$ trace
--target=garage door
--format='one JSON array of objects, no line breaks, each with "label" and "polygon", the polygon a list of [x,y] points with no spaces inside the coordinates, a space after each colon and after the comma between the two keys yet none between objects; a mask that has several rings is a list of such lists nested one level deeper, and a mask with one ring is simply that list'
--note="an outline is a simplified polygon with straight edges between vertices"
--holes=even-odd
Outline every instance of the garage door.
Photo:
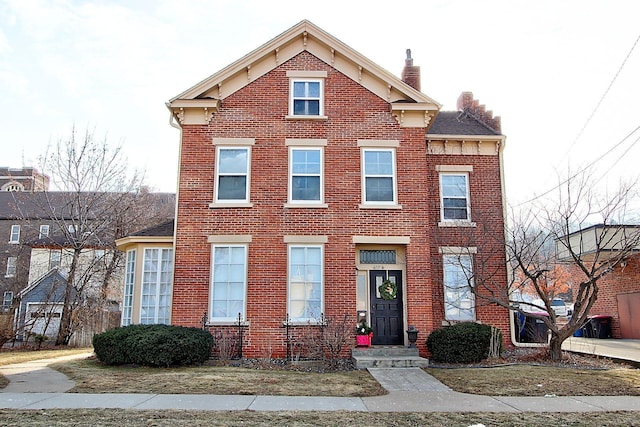
[{"label": "garage door", "polygon": [[27,307],[27,317],[26,330],[31,332],[33,334],[45,335],[52,338],[56,337],[58,333],[62,311],[62,304],[29,303]]}]

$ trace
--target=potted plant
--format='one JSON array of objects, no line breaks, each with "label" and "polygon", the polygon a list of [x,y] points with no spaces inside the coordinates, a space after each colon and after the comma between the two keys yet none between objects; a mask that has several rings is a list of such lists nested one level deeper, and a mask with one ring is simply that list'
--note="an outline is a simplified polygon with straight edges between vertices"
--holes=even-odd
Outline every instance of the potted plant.
[{"label": "potted plant", "polygon": [[367,323],[363,321],[363,322],[359,323],[356,329],[356,340],[357,346],[362,347],[369,347],[371,344],[371,339],[373,335],[373,331],[371,327]]}]

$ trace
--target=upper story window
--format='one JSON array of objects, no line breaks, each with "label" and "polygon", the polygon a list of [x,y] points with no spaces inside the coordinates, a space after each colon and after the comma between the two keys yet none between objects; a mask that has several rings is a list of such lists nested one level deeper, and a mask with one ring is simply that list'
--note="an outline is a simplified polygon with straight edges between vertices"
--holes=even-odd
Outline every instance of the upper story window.
[{"label": "upper story window", "polygon": [[364,149],[362,153],[363,187],[364,204],[397,204],[396,185],[395,149]]},{"label": "upper story window", "polygon": [[470,195],[469,174],[473,171],[473,167],[469,165],[438,165],[435,169],[439,172],[440,190],[440,209],[441,219],[440,226],[474,226],[475,224],[471,222]]},{"label": "upper story window", "polygon": [[13,292],[11,291],[5,291],[3,297],[3,308],[6,309],[10,308],[12,306],[13,302]]},{"label": "upper story window", "polygon": [[8,257],[7,260],[6,272],[5,277],[14,277],[16,274],[16,268],[17,258],[15,257]]},{"label": "upper story window", "polygon": [[[324,206],[324,178],[323,174],[324,168],[324,159],[323,146],[326,145],[326,140],[315,139],[305,140],[287,139],[286,143],[289,147],[289,192],[288,199],[290,204],[301,206]],[[313,146],[317,144],[321,146]]]},{"label": "upper story window", "polygon": [[9,243],[14,244],[15,244],[19,243],[20,237],[20,225],[12,225],[11,228]]},{"label": "upper story window", "polygon": [[49,236],[50,225],[40,225],[39,230],[39,239],[45,238]]},{"label": "upper story window", "polygon": [[216,145],[216,156],[214,194],[214,202],[209,206],[213,207],[249,206],[250,190],[251,148],[255,141],[253,138],[214,138],[214,145]]},{"label": "upper story window", "polygon": [[441,200],[441,217],[443,221],[470,221],[469,208],[469,194],[468,175],[455,173],[440,173]]},{"label": "upper story window", "polygon": [[61,262],[61,256],[62,252],[61,249],[52,249],[50,250],[49,259],[49,269],[60,266]]},{"label": "upper story window", "polygon": [[300,118],[320,118],[324,117],[324,82],[327,75],[326,71],[288,71],[286,75],[290,78],[289,103],[289,116]]}]

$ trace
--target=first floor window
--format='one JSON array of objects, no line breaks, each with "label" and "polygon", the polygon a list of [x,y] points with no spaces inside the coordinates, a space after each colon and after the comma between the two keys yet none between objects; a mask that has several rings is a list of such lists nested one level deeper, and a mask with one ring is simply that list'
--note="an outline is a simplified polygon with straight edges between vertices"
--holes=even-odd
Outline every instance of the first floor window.
[{"label": "first floor window", "polygon": [[13,292],[11,291],[5,291],[3,297],[3,306],[4,308],[8,308],[12,306],[13,302]]},{"label": "first floor window", "polygon": [[7,260],[6,274],[5,277],[14,277],[16,274],[16,266],[17,258],[15,257],[8,257]]},{"label": "first floor window", "polygon": [[293,245],[289,247],[289,263],[288,268],[289,286],[288,299],[289,317],[292,322],[302,322],[318,320],[323,312],[323,246],[295,246]]},{"label": "first floor window", "polygon": [[444,173],[440,175],[441,193],[441,218],[446,221],[470,221],[469,208],[469,196],[468,175],[464,174]]},{"label": "first floor window", "polygon": [[14,243],[19,243],[20,237],[20,225],[12,225],[11,227],[10,238],[9,243],[16,244]]},{"label": "first floor window", "polygon": [[375,203],[392,204],[396,203],[395,165],[394,150],[390,149],[365,149],[363,152],[363,159],[364,203]]},{"label": "first floor window", "polygon": [[461,254],[457,255],[443,255],[444,273],[445,318],[444,319],[458,321],[471,321],[475,320],[475,307],[473,294],[471,290],[472,283],[472,259],[470,255]]},{"label": "first floor window", "polygon": [[173,267],[173,249],[144,249],[142,285],[142,292],[140,324],[168,324],[170,320],[170,305]]},{"label": "first floor window", "polygon": [[242,320],[245,316],[246,294],[247,280],[247,246],[243,245],[216,246],[212,247],[212,275],[210,320],[215,321],[237,321],[239,315]]},{"label": "first floor window", "polygon": [[121,323],[123,327],[132,324],[132,318],[133,300],[135,280],[135,272],[136,250],[129,250],[126,255],[125,276],[125,285],[123,297],[123,306]]}]

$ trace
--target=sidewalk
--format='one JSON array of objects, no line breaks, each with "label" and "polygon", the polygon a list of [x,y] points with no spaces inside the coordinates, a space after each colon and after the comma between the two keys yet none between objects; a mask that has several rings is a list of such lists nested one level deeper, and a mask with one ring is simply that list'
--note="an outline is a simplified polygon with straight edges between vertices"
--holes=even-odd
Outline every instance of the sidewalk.
[{"label": "sidewalk", "polygon": [[[83,394],[56,392],[22,392],[10,391],[8,386],[0,396],[0,409],[50,409],[54,408],[75,409],[103,408],[160,410],[167,409],[218,411],[241,410],[260,411],[360,411],[383,412],[581,412],[608,411],[640,411],[640,397],[619,396],[613,397],[498,397],[474,395],[455,392],[418,368],[376,368],[369,371],[390,393],[384,396],[366,397],[319,397],[167,394]],[[34,391],[43,384],[52,384],[63,377],[62,384],[68,385],[66,377],[45,366],[45,360],[37,364],[30,362],[19,365],[29,365],[33,370],[26,374],[24,366],[21,372],[13,365],[0,367],[1,373],[15,372],[9,375],[22,375],[22,389]]]}]

